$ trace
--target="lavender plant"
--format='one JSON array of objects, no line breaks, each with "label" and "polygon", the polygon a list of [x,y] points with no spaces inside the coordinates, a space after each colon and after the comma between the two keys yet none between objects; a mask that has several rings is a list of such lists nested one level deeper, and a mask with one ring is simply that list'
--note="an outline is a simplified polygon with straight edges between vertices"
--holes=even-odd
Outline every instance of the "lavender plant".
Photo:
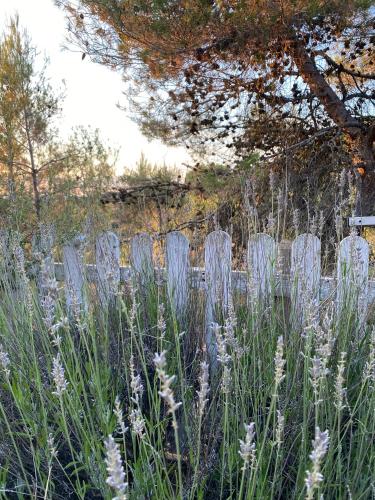
[{"label": "lavender plant", "polygon": [[374,321],[370,317],[359,333],[353,309],[343,309],[337,318],[328,304],[312,306],[302,329],[289,321],[284,304],[276,299],[250,307],[234,295],[226,313],[218,310],[218,323],[212,325],[217,347],[217,358],[209,365],[207,348],[204,343],[204,304],[198,290],[192,293],[190,307],[183,321],[177,319],[162,281],[150,293],[133,283],[129,293],[118,292],[116,299],[104,315],[101,303],[93,298],[87,308],[70,315],[60,290],[52,280],[41,298],[34,283],[23,273],[24,265],[19,252],[18,259],[23,286],[28,287],[24,302],[14,302],[14,285],[1,273],[0,278],[0,492],[0,498],[90,499],[101,498],[209,499],[215,497],[230,499],[370,498],[374,491],[375,437],[375,350]]}]

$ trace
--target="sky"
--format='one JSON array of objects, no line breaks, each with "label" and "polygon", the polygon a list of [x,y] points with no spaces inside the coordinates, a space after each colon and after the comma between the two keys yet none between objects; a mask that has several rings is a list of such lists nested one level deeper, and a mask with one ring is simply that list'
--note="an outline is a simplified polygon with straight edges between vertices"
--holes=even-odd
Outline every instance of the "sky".
[{"label": "sky", "polygon": [[42,54],[49,58],[48,74],[52,84],[58,88],[62,88],[62,80],[65,80],[66,90],[66,98],[63,105],[63,111],[59,126],[63,137],[67,137],[72,127],[80,125],[89,126],[100,129],[102,138],[112,146],[120,149],[116,170],[120,174],[125,167],[133,168],[142,153],[153,163],[165,163],[178,166],[190,160],[185,148],[173,148],[165,146],[159,141],[150,142],[141,133],[137,125],[121,110],[115,106],[119,102],[126,105],[126,98],[123,94],[125,87],[119,74],[91,61],[86,57],[82,62],[81,53],[72,51],[62,50],[66,35],[64,13],[54,5],[53,0],[0,0],[0,31],[3,31],[10,16],[18,12],[21,26],[27,29],[34,44]]}]

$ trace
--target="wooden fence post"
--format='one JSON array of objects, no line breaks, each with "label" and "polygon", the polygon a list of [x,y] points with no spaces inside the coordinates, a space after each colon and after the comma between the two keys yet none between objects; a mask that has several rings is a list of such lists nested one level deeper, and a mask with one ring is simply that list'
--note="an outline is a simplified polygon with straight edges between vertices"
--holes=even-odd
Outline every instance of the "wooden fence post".
[{"label": "wooden fence post", "polygon": [[98,283],[97,281],[99,297],[102,305],[105,307],[112,302],[119,290],[120,276],[120,245],[118,237],[115,233],[109,231],[103,233],[97,237],[95,250],[96,254],[96,262]]},{"label": "wooden fence post", "polygon": [[291,288],[292,316],[295,327],[303,327],[308,312],[311,307],[316,308],[318,305],[320,288],[321,268],[321,243],[318,237],[311,234],[301,234],[292,242],[291,257]]},{"label": "wooden fence post", "polygon": [[183,320],[187,309],[189,292],[188,288],[189,282],[189,271],[190,267],[189,258],[189,241],[182,233],[175,231],[167,234],[166,241],[166,259],[167,281],[168,292],[171,303],[175,311],[178,320]]},{"label": "wooden fence post", "polygon": [[292,241],[284,239],[277,245],[277,261],[276,265],[278,274],[282,276],[288,276],[288,278],[290,274],[291,262],[291,253]]},{"label": "wooden fence post", "polygon": [[354,235],[350,235],[342,240],[340,244],[339,251],[337,271],[337,313],[339,317],[345,309],[345,313],[355,312],[358,316],[359,326],[362,326],[365,321],[367,315],[368,297],[368,281],[369,259],[369,246],[366,240],[361,237]]},{"label": "wooden fence post", "polygon": [[13,284],[15,277],[14,278],[13,248],[13,241],[12,234],[11,230],[5,229],[0,229],[0,263],[1,275],[0,279],[9,286],[9,285]]},{"label": "wooden fence post", "polygon": [[217,349],[216,341],[212,327],[212,323],[221,321],[217,314],[227,315],[229,303],[231,299],[231,238],[225,231],[217,230],[208,235],[205,242],[205,269],[206,291],[206,313],[205,317],[206,323],[206,336],[205,340],[211,366],[215,366],[216,363]]},{"label": "wooden fence post", "polygon": [[79,236],[63,247],[63,262],[65,281],[65,292],[68,311],[71,313],[76,314],[80,311],[87,309],[87,304],[84,295],[84,278],[83,265],[81,253],[81,248],[84,238],[83,236]]},{"label": "wooden fence post", "polygon": [[278,281],[277,286],[279,287],[280,293],[280,303],[282,307],[283,311],[283,318],[288,319],[290,316],[291,303],[290,296],[290,283],[291,261],[291,253],[292,241],[284,239],[277,244],[276,270]]},{"label": "wooden fence post", "polygon": [[53,226],[45,224],[41,224],[38,231],[33,235],[32,244],[32,252],[35,259],[36,260],[35,275],[39,296],[41,300],[53,289],[56,294],[56,290],[55,269],[53,255],[52,253],[54,241],[54,230]]},{"label": "wooden fence post", "polygon": [[276,245],[274,239],[270,236],[263,233],[259,233],[254,235],[250,236],[248,243],[247,258],[248,282],[248,299],[252,302],[258,303],[261,301],[269,301],[271,296],[272,288],[272,280],[274,275],[276,256]]},{"label": "wooden fence post", "polygon": [[134,278],[143,291],[154,279],[154,274],[152,250],[152,238],[146,233],[140,233],[132,238],[131,243],[131,264]]},{"label": "wooden fence post", "polygon": [[0,231],[0,240],[1,268],[0,266],[1,275],[0,279],[14,296],[15,300],[21,301],[25,301],[25,292],[29,297],[29,291],[26,291],[28,278],[27,279],[25,268],[24,252],[21,246],[21,235],[16,231],[5,229]]}]

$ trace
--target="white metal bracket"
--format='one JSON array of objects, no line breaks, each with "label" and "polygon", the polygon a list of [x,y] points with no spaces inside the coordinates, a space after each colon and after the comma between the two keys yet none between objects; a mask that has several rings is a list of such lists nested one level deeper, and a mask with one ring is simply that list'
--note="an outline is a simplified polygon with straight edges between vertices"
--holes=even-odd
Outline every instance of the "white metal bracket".
[{"label": "white metal bracket", "polygon": [[375,226],[375,216],[364,216],[362,217],[349,217],[349,226]]}]

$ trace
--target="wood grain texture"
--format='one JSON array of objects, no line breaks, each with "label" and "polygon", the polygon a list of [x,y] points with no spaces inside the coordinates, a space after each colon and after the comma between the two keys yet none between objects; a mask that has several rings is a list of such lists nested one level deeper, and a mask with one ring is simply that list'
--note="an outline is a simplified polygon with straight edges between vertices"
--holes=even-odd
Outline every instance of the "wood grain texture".
[{"label": "wood grain texture", "polygon": [[63,264],[65,279],[65,291],[67,306],[70,313],[75,313],[88,307],[84,295],[84,272],[81,252],[81,248],[83,237],[78,237],[67,245],[63,246]]},{"label": "wood grain texture", "polygon": [[223,317],[227,315],[229,303],[231,299],[232,288],[231,281],[231,261],[232,257],[231,246],[232,242],[230,236],[224,231],[219,230],[211,233],[207,236],[205,243],[205,268],[206,296],[205,333],[206,331],[205,341],[211,363],[216,364],[217,347],[212,328],[212,322],[222,322],[218,315],[220,312]]},{"label": "wood grain texture", "polygon": [[167,287],[170,300],[176,314],[177,319],[183,320],[188,305],[189,291],[189,275],[190,271],[189,250],[189,241],[181,232],[170,232],[166,238],[166,261]]},{"label": "wood grain texture", "polygon": [[342,240],[340,244],[339,250],[337,270],[337,294],[336,298],[337,304],[337,313],[340,315],[344,307],[347,314],[350,311],[357,313],[360,326],[364,323],[367,315],[368,299],[369,298],[368,289],[369,255],[369,246],[366,240],[358,236],[350,235]]},{"label": "wood grain texture", "polygon": [[39,296],[42,300],[54,285],[55,281],[55,268],[53,255],[54,237],[54,227],[48,224],[41,224],[39,228],[38,232],[34,233],[32,240],[32,253],[35,260],[35,266],[36,280]]},{"label": "wood grain texture", "polygon": [[248,277],[248,297],[250,303],[262,301],[269,301],[272,290],[272,283],[274,278],[276,255],[276,245],[274,240],[270,235],[259,233],[250,237],[248,243],[247,257]]},{"label": "wood grain texture", "polygon": [[106,306],[112,301],[118,292],[120,281],[120,243],[116,234],[108,231],[103,233],[97,237],[95,247],[97,274],[97,287],[101,303]]},{"label": "wood grain texture", "polygon": [[152,240],[149,234],[145,233],[140,233],[132,238],[130,245],[131,257],[131,265],[133,273],[133,276],[139,286],[142,288],[146,287],[149,282],[153,280],[154,276],[153,256],[152,245]]},{"label": "wood grain texture", "polygon": [[307,318],[308,312],[317,307],[319,303],[320,284],[321,274],[321,243],[318,237],[311,234],[301,234],[293,241],[291,259],[292,312],[295,325],[302,327]]}]

